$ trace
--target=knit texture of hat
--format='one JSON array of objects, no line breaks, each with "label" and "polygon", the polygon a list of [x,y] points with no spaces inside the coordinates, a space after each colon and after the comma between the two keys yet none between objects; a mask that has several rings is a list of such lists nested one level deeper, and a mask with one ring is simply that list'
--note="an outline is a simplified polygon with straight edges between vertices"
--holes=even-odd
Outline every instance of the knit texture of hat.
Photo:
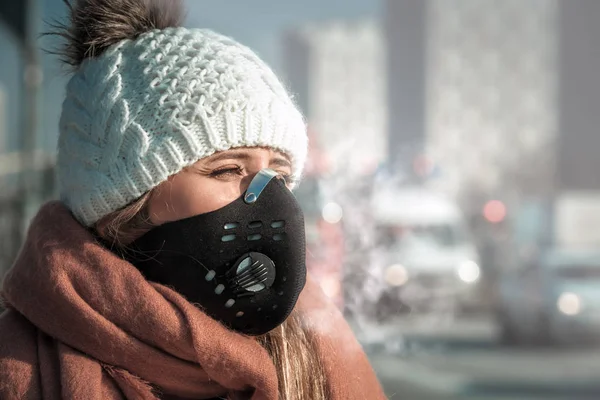
[{"label": "knit texture of hat", "polygon": [[61,117],[57,167],[60,197],[81,223],[89,227],[103,217],[125,206],[184,168],[216,152],[238,147],[266,146],[283,152],[291,158],[294,177],[300,176],[306,158],[307,136],[302,116],[271,69],[249,49],[230,39],[208,30],[175,28],[146,32],[134,40],[123,40],[98,57],[85,60],[68,84]]}]

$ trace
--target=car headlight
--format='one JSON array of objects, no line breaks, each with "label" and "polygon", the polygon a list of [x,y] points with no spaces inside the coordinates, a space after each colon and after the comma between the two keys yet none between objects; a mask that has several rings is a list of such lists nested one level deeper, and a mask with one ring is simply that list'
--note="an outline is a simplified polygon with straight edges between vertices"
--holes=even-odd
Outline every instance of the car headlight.
[{"label": "car headlight", "polygon": [[479,265],[475,262],[471,260],[468,260],[463,262],[458,266],[457,271],[458,276],[463,282],[468,283],[474,283],[478,281],[480,277],[480,269]]},{"label": "car headlight", "polygon": [[408,272],[405,267],[399,264],[395,264],[388,267],[385,271],[385,280],[389,285],[397,287],[401,286],[407,283],[409,277]]},{"label": "car headlight", "polygon": [[566,315],[573,316],[579,314],[581,311],[583,306],[581,298],[577,294],[566,292],[560,295],[557,301],[557,307],[560,312]]}]

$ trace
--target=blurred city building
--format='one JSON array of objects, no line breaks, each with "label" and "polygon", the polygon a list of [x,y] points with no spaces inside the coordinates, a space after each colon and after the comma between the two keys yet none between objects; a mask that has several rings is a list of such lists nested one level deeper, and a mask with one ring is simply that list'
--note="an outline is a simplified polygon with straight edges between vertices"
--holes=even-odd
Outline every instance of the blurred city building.
[{"label": "blurred city building", "polygon": [[600,148],[600,81],[599,77],[600,65],[600,25],[597,20],[600,15],[600,2],[593,0],[559,1],[559,44],[561,56],[559,60],[560,91],[559,102],[559,123],[560,133],[558,145],[558,189],[565,191],[579,191],[600,190],[600,158],[597,153]]},{"label": "blurred city building", "polygon": [[[551,222],[538,239],[555,246],[599,246],[600,238],[594,228],[600,220],[600,160],[596,155],[600,142],[600,113],[593,110],[600,100],[600,84],[596,76],[600,65],[600,55],[592,50],[600,39],[600,29],[595,21],[600,12],[600,2],[592,0],[565,2],[554,0],[507,1],[479,0],[428,0],[426,14],[426,60],[425,145],[428,162],[435,166],[436,174],[430,181],[432,186],[456,197],[467,211],[478,214],[491,199],[500,198],[508,207],[508,216],[515,224],[517,219],[526,217],[521,211],[536,203],[544,218]],[[389,1],[388,14],[399,8],[395,1]],[[390,41],[389,49],[393,53],[394,45]]]},{"label": "blurred city building", "polygon": [[600,113],[594,110],[600,102],[600,81],[596,78],[600,65],[600,53],[593,51],[600,42],[600,28],[595,21],[600,13],[600,2],[592,0],[572,1],[544,0],[386,0],[385,18],[388,60],[389,142],[390,161],[394,172],[410,172],[422,178],[432,188],[450,195],[458,201],[470,220],[472,233],[477,240],[486,279],[493,283],[502,269],[523,264],[519,259],[521,252],[541,247],[600,247],[600,235],[595,228],[600,222],[600,158],[595,155],[600,145]]},{"label": "blurred city building", "polygon": [[427,1],[421,0],[387,0],[385,4],[384,23],[387,51],[388,83],[386,96],[389,106],[387,151],[389,155],[389,164],[393,172],[402,171],[403,176],[413,172],[413,163],[423,154],[425,143],[425,123],[427,58]]},{"label": "blurred city building", "polygon": [[288,82],[307,118],[310,129],[315,133],[314,137],[330,163],[331,172],[342,170],[350,174],[371,171],[387,157],[387,126],[386,73],[384,37],[378,21],[368,20],[353,21],[336,21],[311,24],[288,32],[284,39],[284,63]]},{"label": "blurred city building", "polygon": [[468,205],[474,195],[493,196],[501,194],[506,198],[527,194],[549,194],[552,188],[553,170],[557,128],[557,88],[558,84],[557,35],[557,0],[429,0],[427,15],[427,87],[425,120],[427,141],[427,153],[440,172],[435,182],[437,187],[460,198]]},{"label": "blurred city building", "polygon": [[600,148],[600,80],[597,75],[600,70],[600,26],[597,21],[600,14],[600,2],[593,0],[580,0],[578,1],[559,1],[559,38],[558,42],[560,54],[558,70],[560,91],[558,96],[559,134],[557,148],[553,238],[560,246],[600,248],[600,202],[600,158],[597,153]]}]

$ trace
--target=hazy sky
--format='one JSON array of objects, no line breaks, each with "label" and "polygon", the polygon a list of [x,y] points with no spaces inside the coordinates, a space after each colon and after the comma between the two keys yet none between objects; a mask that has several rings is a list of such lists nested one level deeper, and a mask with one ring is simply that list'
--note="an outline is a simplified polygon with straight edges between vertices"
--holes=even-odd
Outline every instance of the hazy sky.
[{"label": "hazy sky", "polygon": [[[187,26],[209,28],[233,37],[257,51],[276,70],[280,70],[280,35],[285,30],[309,21],[379,16],[380,0],[303,0],[299,1],[283,0],[187,0],[188,13]],[[53,56],[43,55],[45,79],[44,86],[42,124],[40,143],[47,148],[52,148],[56,140],[58,121],[66,77],[60,75],[59,65]],[[14,132],[19,129],[19,105],[18,84],[20,65],[15,44],[4,28],[0,26],[0,85],[3,86],[9,97],[7,131]],[[64,17],[65,7],[62,0],[39,0],[41,5],[40,14],[46,20]],[[0,152],[3,148],[13,148],[18,144],[13,134],[6,145],[2,144],[4,140],[0,140]],[[51,44],[45,39],[42,43],[46,48]]]},{"label": "hazy sky", "polygon": [[233,0],[215,1],[189,0],[188,5],[189,12],[188,25],[196,27],[208,27],[232,36],[255,50],[276,69],[279,67],[280,33],[291,27],[299,25],[307,21],[314,21],[338,18],[353,18],[378,15],[379,0],[305,0],[298,1],[284,0]]}]

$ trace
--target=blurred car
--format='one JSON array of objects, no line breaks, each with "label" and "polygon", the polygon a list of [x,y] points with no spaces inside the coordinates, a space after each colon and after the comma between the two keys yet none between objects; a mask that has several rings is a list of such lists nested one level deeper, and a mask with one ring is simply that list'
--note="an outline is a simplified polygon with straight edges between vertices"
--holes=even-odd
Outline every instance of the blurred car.
[{"label": "blurred car", "polygon": [[500,329],[502,341],[507,344],[568,344],[600,338],[600,250],[550,249],[541,252],[523,267],[503,275],[500,280],[499,293],[496,316]]},{"label": "blurred car", "polygon": [[378,247],[376,264],[381,265],[383,291],[375,309],[380,319],[406,311],[417,312],[423,311],[428,312],[440,306],[458,311],[475,308],[479,302],[479,284],[481,272],[479,259],[474,242],[470,238],[463,216],[455,203],[441,195],[422,188],[411,188],[395,189],[388,188],[373,195],[373,214],[377,233]]}]

